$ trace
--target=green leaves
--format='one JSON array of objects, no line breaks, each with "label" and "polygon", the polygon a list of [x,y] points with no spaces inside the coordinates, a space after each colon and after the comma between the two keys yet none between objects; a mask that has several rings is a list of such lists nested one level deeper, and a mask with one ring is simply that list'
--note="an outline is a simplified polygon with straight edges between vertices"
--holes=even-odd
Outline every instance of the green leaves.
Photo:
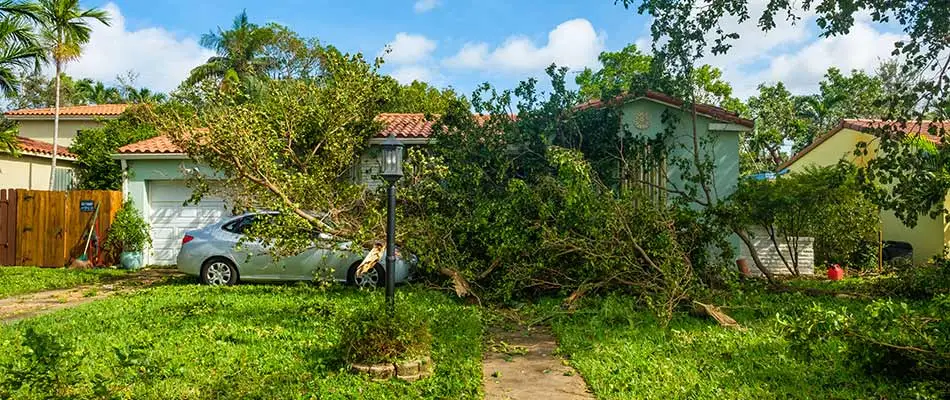
[{"label": "green leaves", "polygon": [[129,198],[122,206],[116,214],[108,232],[104,245],[114,252],[124,251],[133,252],[140,252],[152,244],[149,225],[142,216],[140,211],[136,208],[133,201]]},{"label": "green leaves", "polygon": [[[160,119],[160,127],[196,161],[221,173],[222,183],[215,188],[239,210],[263,209],[281,211],[281,215],[259,229],[252,230],[251,235],[271,246],[274,256],[290,255],[311,245],[314,230],[354,239],[360,243],[378,235],[383,231],[370,210],[379,206],[365,195],[362,184],[350,179],[351,171],[382,127],[374,119],[389,98],[375,65],[368,64],[360,55],[342,54],[331,49],[322,54],[324,75],[319,79],[267,81],[257,98],[248,97],[242,92],[222,91],[213,84],[197,88],[192,99],[199,111],[194,113],[183,107],[169,112]],[[191,177],[200,188],[210,177],[192,173]]]},{"label": "green leaves", "polygon": [[[741,182],[739,189],[732,198],[732,205],[739,208],[738,214],[742,223],[763,227],[772,237],[774,245],[785,244],[797,250],[797,237],[815,237],[815,266],[838,262],[848,267],[863,268],[876,261],[876,256],[867,260],[867,253],[877,252],[864,246],[864,242],[876,240],[879,223],[879,210],[864,196],[853,168],[844,164],[840,167],[811,168],[803,172],[780,176],[773,181],[762,181],[748,180]],[[794,275],[798,273],[797,254],[791,254],[786,263]]]},{"label": "green leaves", "polygon": [[154,113],[162,113],[164,109],[172,107],[172,105],[154,107],[150,105],[137,105],[129,108],[117,118],[102,122],[101,127],[83,130],[79,131],[71,146],[70,150],[77,155],[78,168],[76,170],[80,188],[96,190],[119,190],[122,183],[122,172],[120,162],[111,157],[119,147],[156,136],[155,122],[151,118]]}]

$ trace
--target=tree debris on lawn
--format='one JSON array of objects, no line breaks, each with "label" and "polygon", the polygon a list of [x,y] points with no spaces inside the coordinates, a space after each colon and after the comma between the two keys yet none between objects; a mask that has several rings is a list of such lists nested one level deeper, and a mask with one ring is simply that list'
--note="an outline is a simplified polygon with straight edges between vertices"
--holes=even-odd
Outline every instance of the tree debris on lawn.
[{"label": "tree debris on lawn", "polygon": [[722,312],[720,308],[714,305],[701,303],[701,302],[694,301],[692,302],[699,307],[694,307],[694,313],[698,315],[709,316],[716,320],[720,325],[720,326],[743,330],[743,329],[733,318]]},{"label": "tree debris on lawn", "polygon": [[383,245],[381,241],[377,241],[371,250],[366,256],[362,262],[357,268],[356,272],[356,276],[361,276],[370,270],[381,260],[383,251]]}]

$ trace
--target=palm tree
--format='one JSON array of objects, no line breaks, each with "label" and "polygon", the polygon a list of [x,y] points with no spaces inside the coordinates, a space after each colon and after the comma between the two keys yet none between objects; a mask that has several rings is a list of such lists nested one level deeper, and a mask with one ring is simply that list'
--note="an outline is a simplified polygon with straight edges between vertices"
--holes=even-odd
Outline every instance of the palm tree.
[{"label": "palm tree", "polygon": [[100,81],[94,81],[88,78],[85,78],[76,83],[76,89],[77,95],[82,102],[88,104],[100,104],[117,103],[122,101],[121,95],[118,89],[114,87],[107,87]]},{"label": "palm tree", "polygon": [[206,63],[193,69],[185,84],[192,85],[209,78],[221,80],[221,85],[226,86],[233,83],[252,83],[259,78],[266,76],[266,71],[274,65],[273,61],[264,55],[265,47],[269,42],[271,37],[271,31],[249,22],[246,11],[242,11],[234,20],[230,30],[223,30],[219,27],[216,32],[210,32],[201,36],[200,45],[215,51],[216,55],[208,59]]},{"label": "palm tree", "polygon": [[147,88],[143,88],[137,89],[133,88],[129,88],[127,95],[129,101],[133,103],[160,103],[165,101],[167,97],[164,93],[158,92],[153,92]]},{"label": "palm tree", "polygon": [[54,111],[54,129],[51,168],[49,182],[49,188],[53,189],[57,156],[59,123],[60,96],[61,74],[66,63],[76,59],[81,55],[83,45],[89,41],[91,30],[90,21],[98,21],[106,25],[110,24],[108,12],[95,8],[84,10],[80,8],[79,0],[39,0],[39,14],[43,38],[54,62],[56,76],[56,99]]},{"label": "palm tree", "polygon": [[795,99],[796,104],[796,108],[800,117],[810,122],[810,128],[804,131],[802,137],[795,140],[796,145],[793,149],[794,152],[798,152],[808,145],[813,142],[816,137],[830,129],[833,125],[837,123],[840,115],[838,105],[844,101],[845,97],[841,95],[816,95],[800,96]]},{"label": "palm tree", "polygon": [[0,127],[0,152],[6,152],[16,157],[19,155],[19,146],[17,138],[18,131],[18,127],[12,123],[10,124],[4,124],[4,126]]},{"label": "palm tree", "polygon": [[7,97],[14,97],[17,93],[17,89],[19,82],[17,71],[37,66],[37,62],[45,59],[45,52],[36,39],[32,27],[23,17],[5,17],[0,20],[0,90]]},{"label": "palm tree", "polygon": [[17,77],[17,70],[24,70],[31,67],[37,70],[40,62],[45,62],[46,55],[30,22],[39,22],[38,10],[35,4],[18,2],[10,0],[1,0],[0,5],[0,90],[6,97],[12,97],[16,94],[19,81]]}]

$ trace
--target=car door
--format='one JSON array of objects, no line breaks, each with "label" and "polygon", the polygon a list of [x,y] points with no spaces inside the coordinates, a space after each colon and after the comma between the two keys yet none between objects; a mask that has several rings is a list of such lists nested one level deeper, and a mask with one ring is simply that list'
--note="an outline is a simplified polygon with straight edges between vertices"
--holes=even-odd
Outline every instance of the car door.
[{"label": "car door", "polygon": [[242,279],[270,279],[274,273],[272,265],[273,261],[263,244],[259,241],[247,239],[244,234],[249,227],[258,221],[259,215],[251,214],[230,222],[222,226],[223,235],[230,248],[231,255],[237,266]]},{"label": "car door", "polygon": [[285,261],[286,269],[302,280],[332,280],[341,281],[346,279],[346,273],[355,255],[346,247],[341,245],[338,239],[325,234],[314,234],[314,246],[292,257],[288,257]]}]

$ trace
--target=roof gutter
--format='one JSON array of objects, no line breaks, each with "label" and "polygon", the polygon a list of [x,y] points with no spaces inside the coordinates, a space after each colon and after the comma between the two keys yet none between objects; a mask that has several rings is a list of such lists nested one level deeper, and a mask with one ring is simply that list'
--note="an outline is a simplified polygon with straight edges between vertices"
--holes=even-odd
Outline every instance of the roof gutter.
[{"label": "roof gutter", "polygon": [[154,160],[171,159],[178,160],[190,158],[184,153],[177,152],[175,153],[116,153],[111,156],[112,159],[121,160],[143,160],[150,159]]},{"label": "roof gutter", "polygon": [[[83,121],[96,121],[104,119],[115,119],[119,117],[118,115],[60,115],[59,120]],[[10,120],[17,121],[53,121],[55,118],[51,115],[15,115],[4,114],[5,117]]]},{"label": "roof gutter", "polygon": [[[51,159],[53,155],[45,153],[29,151],[21,149],[17,151],[19,155],[23,155],[33,157]],[[58,160],[77,161],[77,157],[72,156],[68,156],[60,154],[57,157]],[[5,154],[9,155],[11,153],[4,152],[0,152],[0,154]]]},{"label": "roof gutter", "polygon": [[[678,105],[644,95],[640,96],[632,97],[624,101],[624,104],[639,100],[647,100],[655,103],[660,104],[676,109],[683,109],[683,104]],[[701,112],[697,110],[696,114],[715,121],[721,121],[724,120],[720,117]],[[735,123],[723,123],[720,125],[734,125],[742,128],[741,131],[751,131],[753,127],[747,127],[747,126]],[[719,131],[728,130],[739,130],[737,129],[718,129]],[[711,127],[710,130],[718,130]]]},{"label": "roof gutter", "polygon": [[[432,142],[433,140],[427,137],[399,138],[397,136],[396,140],[405,145],[413,145],[428,144]],[[369,144],[374,145],[378,145],[383,143],[388,138],[372,138],[369,140]]]}]

